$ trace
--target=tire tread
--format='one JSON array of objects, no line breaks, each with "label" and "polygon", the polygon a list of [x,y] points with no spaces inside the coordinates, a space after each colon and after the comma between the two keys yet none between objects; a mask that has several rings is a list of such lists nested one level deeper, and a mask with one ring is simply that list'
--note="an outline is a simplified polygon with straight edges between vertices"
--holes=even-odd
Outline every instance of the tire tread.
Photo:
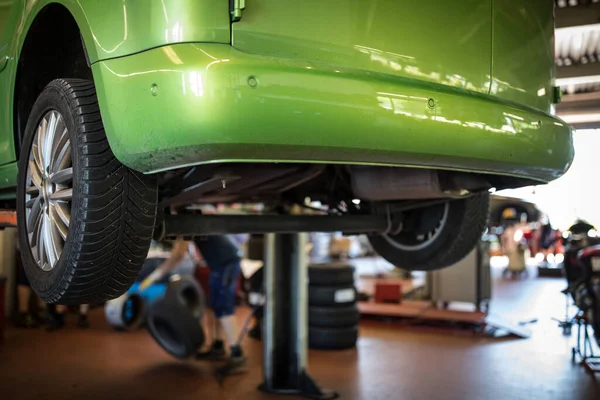
[{"label": "tire tread", "polygon": [[126,167],[117,160],[108,142],[103,126],[94,83],[80,79],[58,79],[51,82],[47,87],[59,92],[68,103],[75,123],[77,140],[71,144],[77,147],[77,151],[73,151],[73,157],[78,157],[80,178],[73,184],[81,200],[78,209],[72,208],[70,240],[74,241],[67,255],[63,252],[60,262],[64,260],[66,267],[57,285],[53,285],[39,295],[48,303],[74,304],[79,303],[97,304],[117,297],[124,293],[135,280],[148,251],[155,223],[157,202],[157,185],[155,177],[141,174]]},{"label": "tire tread", "polygon": [[[423,270],[428,271],[435,270],[450,266],[460,261],[469,254],[479,241],[488,221],[490,200],[488,193],[479,193],[465,199],[455,200],[456,205],[451,205],[450,218],[453,222],[447,222],[439,242],[419,251],[411,252],[399,250],[393,247],[382,236],[370,236],[369,239],[375,251],[389,262],[400,268],[411,270]],[[429,248],[436,246],[435,250]]]}]

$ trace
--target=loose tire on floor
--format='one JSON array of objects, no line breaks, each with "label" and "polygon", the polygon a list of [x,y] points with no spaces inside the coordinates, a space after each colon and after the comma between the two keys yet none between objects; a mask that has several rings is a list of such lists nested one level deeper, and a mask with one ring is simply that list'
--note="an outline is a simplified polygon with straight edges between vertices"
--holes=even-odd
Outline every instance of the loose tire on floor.
[{"label": "loose tire on floor", "polygon": [[311,285],[324,286],[353,285],[354,281],[354,267],[346,263],[339,262],[341,263],[333,263],[313,264],[309,265],[308,276],[309,274],[309,284]]},{"label": "loose tire on floor", "polygon": [[309,306],[336,307],[347,306],[355,303],[356,299],[356,290],[352,285],[340,286],[317,286],[309,285]]},{"label": "loose tire on floor", "polygon": [[354,327],[340,328],[309,327],[309,346],[311,349],[330,350],[341,350],[355,347],[358,337],[358,329],[355,325]]},{"label": "loose tire on floor", "polygon": [[105,303],[105,315],[108,322],[114,329],[125,331],[133,331],[139,329],[146,319],[146,309],[144,300],[139,294],[130,294],[126,293],[118,298]]},{"label": "loose tire on floor", "polygon": [[91,81],[76,79],[57,79],[48,84],[34,104],[25,129],[19,163],[17,202],[19,241],[25,269],[32,287],[45,302],[66,304],[97,303],[116,298],[123,294],[133,283],[148,252],[155,223],[157,196],[156,177],[136,172],[122,165],[115,157],[108,143],[102,122],[94,85]]},{"label": "loose tire on floor", "polygon": [[152,304],[149,308],[147,320],[148,331],[160,347],[176,358],[185,359],[193,356],[204,343],[205,339],[205,335],[199,320],[186,308],[179,305],[169,303],[161,299]]},{"label": "loose tire on floor", "polygon": [[184,307],[189,312],[198,320],[202,319],[206,307],[206,303],[204,293],[200,287],[193,278],[185,276],[173,276],[170,280],[163,298],[165,303],[168,303],[177,306]]},{"label": "loose tire on floor", "polygon": [[398,235],[371,235],[369,239],[374,249],[378,254],[397,267],[410,270],[436,270],[453,265],[468,255],[478,242],[487,224],[489,213],[489,193],[480,193],[464,199],[449,201],[440,205],[412,211],[404,216],[403,229]]},{"label": "loose tire on floor", "polygon": [[358,309],[355,304],[354,305],[342,307],[309,307],[309,326],[314,327],[334,328],[343,327],[351,327],[356,326],[359,322],[360,317]]}]

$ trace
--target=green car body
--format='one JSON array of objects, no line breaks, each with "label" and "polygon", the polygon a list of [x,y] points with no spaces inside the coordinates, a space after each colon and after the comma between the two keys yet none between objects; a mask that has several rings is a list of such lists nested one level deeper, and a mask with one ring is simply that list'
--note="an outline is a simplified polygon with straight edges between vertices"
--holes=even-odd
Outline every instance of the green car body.
[{"label": "green car body", "polygon": [[111,148],[119,160],[136,171],[157,172],[189,165],[222,162],[289,162],[424,167],[508,176],[528,181],[547,182],[565,173],[573,158],[571,127],[552,115],[554,99],[553,10],[547,0],[394,1],[355,1],[351,0],[286,2],[275,0],[248,0],[245,9],[231,9],[228,0],[103,0],[10,0],[0,3],[0,185],[4,188],[15,187],[18,127],[15,106],[20,55],[29,30],[49,7],[64,7],[78,26],[97,89],[101,113]]},{"label": "green car body", "polygon": [[[33,289],[47,302],[96,303],[121,295],[135,280],[149,251],[150,241],[202,235],[326,230],[366,234],[375,252],[400,268],[432,270],[454,265],[474,249],[489,221],[489,191],[551,181],[566,173],[573,159],[572,127],[552,115],[559,93],[554,86],[553,6],[549,0],[329,0],[101,0],[0,0],[0,196],[10,203],[16,198],[18,233],[26,271]],[[192,210],[199,204],[261,204],[259,215],[205,216]]]}]

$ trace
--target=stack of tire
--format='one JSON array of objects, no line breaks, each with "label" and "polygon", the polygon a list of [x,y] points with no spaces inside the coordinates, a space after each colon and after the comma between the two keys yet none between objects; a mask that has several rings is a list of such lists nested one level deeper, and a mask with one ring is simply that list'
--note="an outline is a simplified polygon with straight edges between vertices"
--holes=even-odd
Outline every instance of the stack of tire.
[{"label": "stack of tire", "polygon": [[346,263],[329,263],[325,264],[310,264],[309,269],[309,310],[308,314],[309,326],[309,347],[313,349],[330,350],[341,350],[355,347],[358,336],[359,313],[356,302],[356,291],[354,285],[354,268]]}]

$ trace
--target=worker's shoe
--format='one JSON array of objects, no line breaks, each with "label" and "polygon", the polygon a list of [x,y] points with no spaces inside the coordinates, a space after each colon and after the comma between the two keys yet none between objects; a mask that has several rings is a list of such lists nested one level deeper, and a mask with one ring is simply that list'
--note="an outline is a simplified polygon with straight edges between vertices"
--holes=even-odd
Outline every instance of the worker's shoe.
[{"label": "worker's shoe", "polygon": [[238,369],[246,364],[246,359],[240,346],[232,346],[231,348],[229,360],[228,364],[230,364],[233,369]]},{"label": "worker's shoe", "polygon": [[65,314],[63,313],[51,313],[48,317],[48,324],[46,328],[46,331],[51,332],[55,331],[64,327],[65,323]]},{"label": "worker's shoe", "polygon": [[39,326],[38,322],[35,319],[31,314],[27,313],[19,313],[15,322],[15,325],[19,328],[35,328]]},{"label": "worker's shoe", "polygon": [[248,332],[248,336],[256,340],[262,340],[262,330],[261,325],[260,323],[256,323]]},{"label": "worker's shoe", "polygon": [[226,357],[226,353],[223,341],[219,340],[215,340],[212,344],[209,350],[205,352],[200,352],[196,354],[196,359],[201,360],[206,360],[215,361],[224,360]]},{"label": "worker's shoe", "polygon": [[244,355],[240,347],[241,346],[232,346],[230,356],[226,363],[216,369],[215,373],[218,381],[222,383],[225,377],[229,375],[241,373],[245,372],[244,367],[246,364],[247,359]]},{"label": "worker's shoe", "polygon": [[84,329],[86,329],[90,327],[90,324],[87,315],[79,315],[78,323],[78,327]]}]

